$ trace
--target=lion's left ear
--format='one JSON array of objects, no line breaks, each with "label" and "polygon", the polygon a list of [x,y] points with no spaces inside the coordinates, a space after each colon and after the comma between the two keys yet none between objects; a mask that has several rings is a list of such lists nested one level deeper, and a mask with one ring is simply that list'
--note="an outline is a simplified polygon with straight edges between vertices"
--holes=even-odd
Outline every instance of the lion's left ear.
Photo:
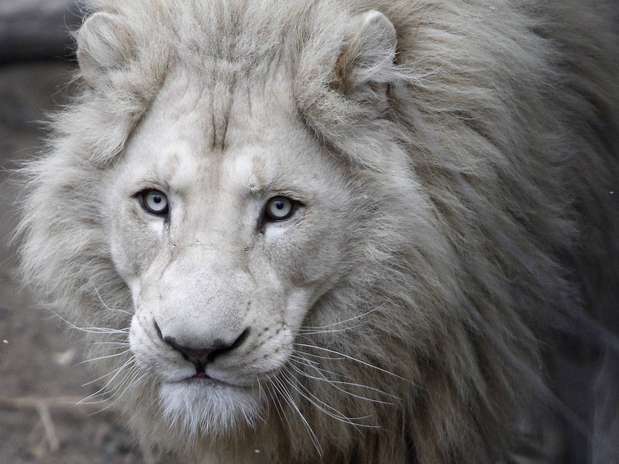
[{"label": "lion's left ear", "polygon": [[389,83],[392,78],[397,49],[397,32],[391,21],[383,14],[374,10],[353,17],[348,38],[345,42],[344,47],[336,63],[335,76],[332,87],[341,91],[348,92],[368,84]]}]

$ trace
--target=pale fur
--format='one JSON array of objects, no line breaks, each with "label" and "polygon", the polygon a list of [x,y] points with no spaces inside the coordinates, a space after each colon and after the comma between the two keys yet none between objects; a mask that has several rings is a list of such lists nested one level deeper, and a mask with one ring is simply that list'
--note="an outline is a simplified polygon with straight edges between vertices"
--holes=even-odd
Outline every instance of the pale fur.
[{"label": "pale fur", "polygon": [[[249,1],[102,0],[88,4],[91,11],[105,11],[118,23],[104,39],[78,33],[84,88],[67,110],[56,116],[48,154],[28,167],[28,193],[24,205],[22,264],[25,277],[67,321],[91,332],[92,351],[102,357],[119,351],[99,341],[127,342],[129,324],[136,366],[104,379],[144,445],[178,462],[239,463],[484,463],[503,458],[511,447],[516,411],[526,407],[544,375],[538,339],[595,301],[585,275],[595,268],[597,292],[609,292],[617,277],[617,225],[611,215],[619,171],[619,71],[610,11],[602,2],[522,0],[397,0]],[[195,125],[203,131],[204,140],[191,131],[188,149],[174,148],[189,165],[179,173],[191,187],[199,179],[201,205],[218,196],[198,174],[204,163],[214,172],[242,157],[240,147],[259,143],[264,159],[290,160],[285,179],[310,185],[318,203],[330,207],[309,217],[302,257],[276,268],[278,289],[286,274],[325,275],[311,296],[283,315],[288,338],[276,341],[289,352],[277,359],[276,346],[264,348],[272,368],[286,366],[269,393],[236,391],[161,393],[162,374],[186,368],[156,341],[131,264],[162,247],[160,225],[149,220],[139,232],[128,209],[127,181],[144,165],[162,163],[156,141]],[[395,60],[387,36],[364,37],[377,47],[368,51],[355,35],[360,13],[379,10],[394,24],[398,39]],[[214,272],[202,277],[195,262],[176,277],[187,293],[221,277]],[[276,322],[263,294],[253,317],[269,330]],[[201,263],[232,253],[222,234]],[[103,374],[132,360],[126,354],[100,361]],[[310,349],[303,345],[318,345],[308,362],[295,364],[287,356]],[[194,234],[215,230],[214,224],[202,219],[188,226]],[[239,198],[226,196],[222,206],[238,215]],[[224,307],[235,297],[215,293]],[[151,369],[159,360],[170,369],[156,372]],[[315,366],[339,384],[324,382]],[[372,65],[365,68],[357,58],[364,53]],[[267,371],[267,365],[257,363],[254,374]],[[192,323],[179,313],[185,330]],[[302,399],[313,394],[318,404]]]}]

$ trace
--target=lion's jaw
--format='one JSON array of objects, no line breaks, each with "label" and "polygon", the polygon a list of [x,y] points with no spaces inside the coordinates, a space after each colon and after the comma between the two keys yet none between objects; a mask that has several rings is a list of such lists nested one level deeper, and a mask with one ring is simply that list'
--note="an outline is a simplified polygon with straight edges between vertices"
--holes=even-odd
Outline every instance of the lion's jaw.
[{"label": "lion's jaw", "polygon": [[[213,434],[228,432],[239,422],[253,422],[260,414],[262,402],[259,383],[274,374],[287,362],[296,333],[310,308],[343,271],[345,236],[336,232],[346,226],[344,213],[351,201],[342,183],[337,181],[337,167],[325,157],[303,127],[285,112],[287,102],[280,85],[252,113],[230,96],[228,118],[218,126],[211,111],[219,102],[180,72],[165,87],[127,146],[125,157],[109,178],[108,214],[114,265],[131,291],[135,310],[130,329],[130,346],[140,370],[159,384],[159,399],[163,415],[172,424],[183,424],[189,431]],[[278,195],[288,195],[303,204],[290,220],[279,223],[260,224],[265,202]],[[146,213],[134,194],[144,189],[155,189],[165,192],[170,204],[169,220]],[[176,346],[197,348],[237,345],[205,363],[204,372],[208,378],[196,378],[197,368]]]}]

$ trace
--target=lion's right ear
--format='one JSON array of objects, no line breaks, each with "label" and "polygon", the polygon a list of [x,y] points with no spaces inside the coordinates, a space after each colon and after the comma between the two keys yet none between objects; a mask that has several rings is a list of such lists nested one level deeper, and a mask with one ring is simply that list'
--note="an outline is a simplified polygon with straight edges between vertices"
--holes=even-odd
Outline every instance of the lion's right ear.
[{"label": "lion's right ear", "polygon": [[98,12],[89,17],[84,23],[77,33],[77,41],[78,47],[77,56],[82,75],[86,82],[92,86],[96,86],[107,79],[110,72],[117,69],[122,69],[130,60],[134,49],[132,36],[128,25],[117,15],[102,12]]}]

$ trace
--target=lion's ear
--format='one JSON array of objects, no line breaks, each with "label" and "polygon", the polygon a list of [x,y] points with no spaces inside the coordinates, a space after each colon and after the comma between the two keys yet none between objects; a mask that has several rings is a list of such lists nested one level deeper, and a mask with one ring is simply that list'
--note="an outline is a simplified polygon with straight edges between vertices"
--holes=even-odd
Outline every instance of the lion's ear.
[{"label": "lion's ear", "polygon": [[129,62],[133,48],[132,39],[129,28],[119,16],[99,11],[88,18],[77,33],[77,41],[78,47],[77,56],[82,75],[86,82],[93,86],[95,86],[107,77],[110,72],[115,69],[120,69]]},{"label": "lion's ear", "polygon": [[392,76],[397,49],[397,32],[391,21],[383,14],[377,11],[372,10],[353,18],[350,29],[349,36],[345,42],[344,47],[336,63],[334,88],[344,91],[350,91],[367,84],[376,83],[389,83]]}]

